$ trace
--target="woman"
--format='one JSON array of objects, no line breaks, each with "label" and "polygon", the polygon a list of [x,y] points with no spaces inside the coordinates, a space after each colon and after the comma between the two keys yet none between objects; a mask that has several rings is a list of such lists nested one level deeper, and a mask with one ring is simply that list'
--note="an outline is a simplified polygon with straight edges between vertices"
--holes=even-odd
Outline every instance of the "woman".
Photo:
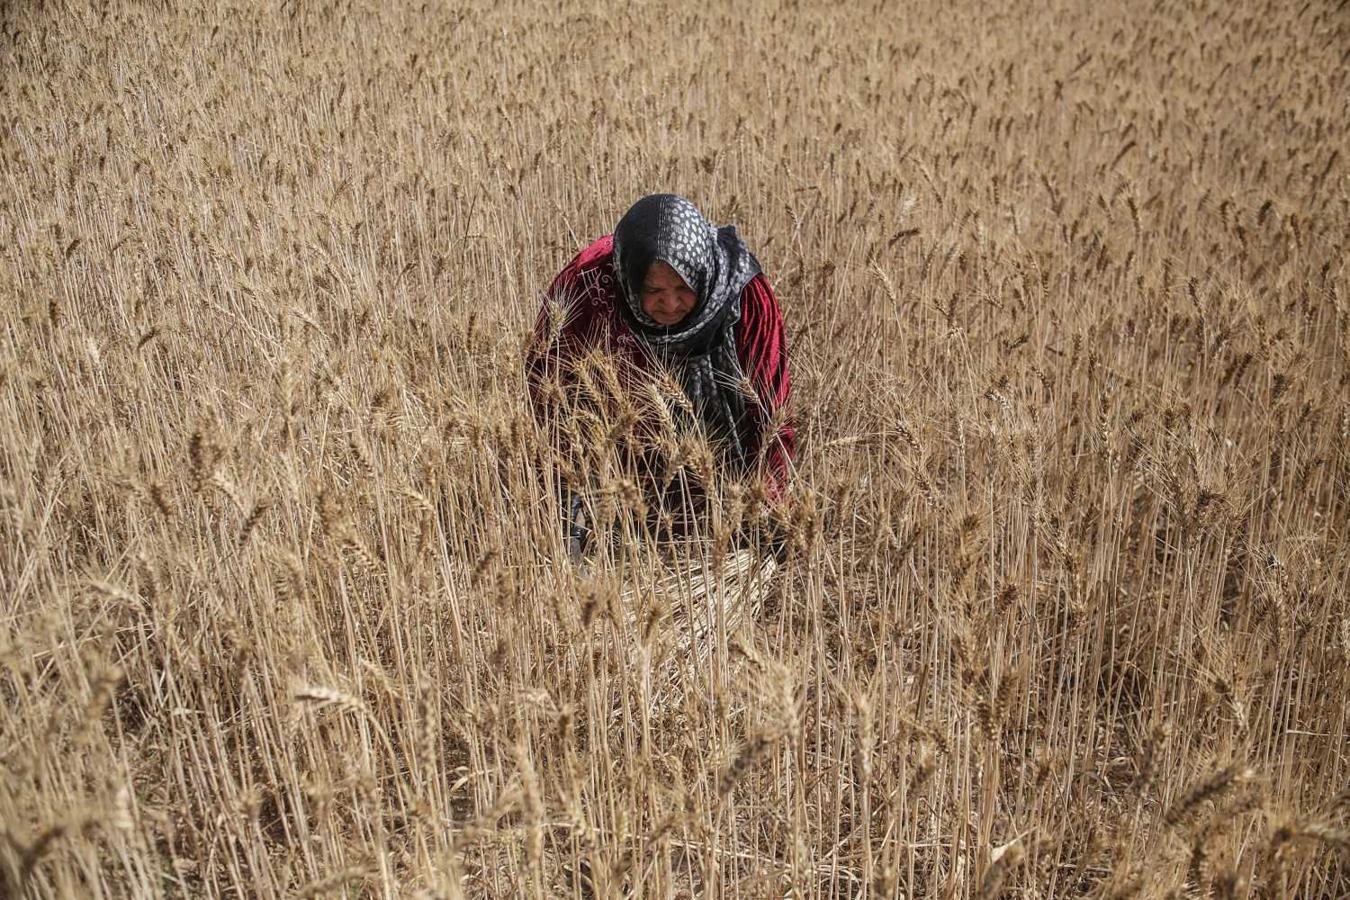
[{"label": "woman", "polygon": [[[545,408],[541,386],[551,376],[567,382],[569,367],[593,349],[602,349],[626,371],[653,377],[674,376],[683,395],[670,405],[671,418],[694,420],[716,450],[723,473],[751,479],[763,475],[770,498],[780,495],[786,486],[794,445],[794,431],[781,414],[791,392],[781,313],[776,299],[757,261],[731,226],[711,226],[691,202],[675,194],[653,194],[636,201],[609,235],[603,236],[579,253],[552,282],[536,328],[536,344],[528,362],[535,408]],[[573,498],[567,505],[575,553],[586,542],[587,530],[577,522],[581,504]]]}]

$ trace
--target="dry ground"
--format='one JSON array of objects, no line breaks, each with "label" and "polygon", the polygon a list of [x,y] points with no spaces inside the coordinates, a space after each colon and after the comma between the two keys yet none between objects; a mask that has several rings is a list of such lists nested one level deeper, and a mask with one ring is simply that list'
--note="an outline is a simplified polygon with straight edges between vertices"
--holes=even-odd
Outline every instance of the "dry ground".
[{"label": "dry ground", "polygon": [[[1347,141],[1350,16],[1345,2],[924,4],[547,4],[209,3],[194,9],[13,1],[0,14],[0,892],[21,895],[674,896],[1344,896],[1347,892],[1350,454]],[[688,616],[643,588],[642,541],[580,573],[560,563],[539,477],[554,461],[526,409],[520,363],[542,284],[641,193],[684,192],[718,222],[737,222],[777,288],[788,320],[802,452],[792,499],[777,512],[793,545],[758,615],[714,626],[702,656],[686,657]],[[728,488],[719,529],[764,510]]]}]

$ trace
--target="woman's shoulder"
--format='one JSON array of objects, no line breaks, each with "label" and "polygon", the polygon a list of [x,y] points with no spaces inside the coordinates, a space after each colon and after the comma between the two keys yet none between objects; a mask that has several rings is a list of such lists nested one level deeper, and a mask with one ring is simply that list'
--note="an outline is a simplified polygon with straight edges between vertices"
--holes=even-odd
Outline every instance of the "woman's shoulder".
[{"label": "woman's shoulder", "polygon": [[[613,256],[612,235],[607,234],[595,240],[575,255],[556,277],[548,292],[557,299],[565,299],[559,293],[606,294],[613,284]],[[604,301],[605,297],[591,297],[592,302]]]},{"label": "woman's shoulder", "polygon": [[607,234],[594,241],[578,253],[571,265],[577,269],[588,268],[594,268],[612,264],[613,250],[613,234]]},{"label": "woman's shoulder", "polygon": [[777,297],[767,278],[763,272],[759,272],[748,282],[742,290],[741,299],[743,311],[756,315],[758,314],[777,313],[779,310]]},{"label": "woman's shoulder", "polygon": [[612,275],[613,245],[612,235],[608,234],[593,241],[574,256],[558,275],[561,281],[573,281],[579,276],[603,272]]}]

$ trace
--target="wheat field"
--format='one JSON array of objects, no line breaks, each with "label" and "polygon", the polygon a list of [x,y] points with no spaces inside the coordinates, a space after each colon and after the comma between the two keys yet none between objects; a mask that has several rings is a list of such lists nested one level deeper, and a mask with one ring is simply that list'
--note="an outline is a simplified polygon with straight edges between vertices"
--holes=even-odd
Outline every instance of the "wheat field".
[{"label": "wheat field", "polygon": [[[867,4],[335,3],[13,3],[0,6],[0,897],[1341,897],[1350,895],[1350,298],[1347,293],[1350,14],[1344,2]],[[589,420],[560,448],[531,416],[522,368],[543,286],[643,193],[684,193],[715,223],[736,222],[778,292],[788,331],[800,452],[789,497],[769,506],[757,487],[721,482],[692,444],[674,462],[710,492],[708,527],[680,548],[662,547],[624,517],[642,499],[605,452],[625,423]],[[584,468],[616,537],[584,568],[567,563],[551,503],[558,468]],[[789,539],[777,569],[724,553],[740,525],[773,521]]]}]

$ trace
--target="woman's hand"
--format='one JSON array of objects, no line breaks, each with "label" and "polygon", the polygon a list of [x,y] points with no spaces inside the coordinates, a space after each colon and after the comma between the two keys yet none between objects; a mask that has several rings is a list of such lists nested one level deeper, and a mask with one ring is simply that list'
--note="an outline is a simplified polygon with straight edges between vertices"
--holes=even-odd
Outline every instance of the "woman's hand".
[{"label": "woman's hand", "polygon": [[566,496],[564,508],[565,535],[569,557],[573,563],[580,564],[591,541],[592,532],[590,515],[580,494],[572,493]]}]

